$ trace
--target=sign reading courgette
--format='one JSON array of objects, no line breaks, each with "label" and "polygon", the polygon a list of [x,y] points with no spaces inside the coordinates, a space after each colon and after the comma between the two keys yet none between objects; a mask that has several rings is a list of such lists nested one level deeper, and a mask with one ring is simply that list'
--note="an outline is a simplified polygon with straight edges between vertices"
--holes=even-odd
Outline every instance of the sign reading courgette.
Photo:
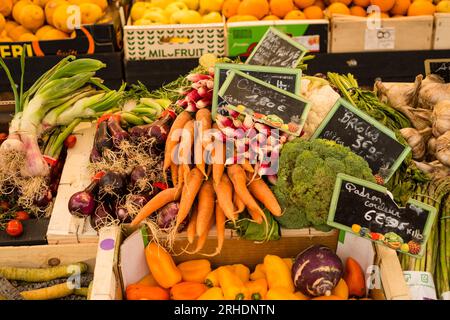
[{"label": "sign reading courgette", "polygon": [[415,256],[422,256],[434,221],[436,217],[436,208],[412,199],[408,201],[405,207],[399,207],[388,192],[386,188],[377,184],[343,174],[338,174],[331,203],[327,224],[331,226],[345,231],[352,232],[360,236],[385,245],[400,252]]},{"label": "sign reading courgette", "polygon": [[401,164],[410,151],[410,147],[400,143],[393,132],[379,122],[353,106],[344,99],[339,99],[315,132],[312,138],[319,138],[331,140],[348,147],[355,153],[364,158],[368,163],[373,173],[381,178],[385,183],[393,175],[395,171]]},{"label": "sign reading courgette", "polygon": [[229,64],[225,63],[223,64],[216,64],[214,74],[216,75],[214,78],[214,85],[212,105],[212,112],[214,119],[218,110],[224,103],[223,99],[219,97],[218,92],[225,81],[231,70],[238,70],[279,88],[298,95],[300,92],[301,69],[269,67],[240,64]]},{"label": "sign reading courgette", "polygon": [[309,102],[299,96],[266,83],[256,78],[239,71],[231,71],[225,82],[219,91],[219,95],[226,103],[228,108],[244,114],[252,116],[255,120],[297,136],[300,134],[310,108]]}]

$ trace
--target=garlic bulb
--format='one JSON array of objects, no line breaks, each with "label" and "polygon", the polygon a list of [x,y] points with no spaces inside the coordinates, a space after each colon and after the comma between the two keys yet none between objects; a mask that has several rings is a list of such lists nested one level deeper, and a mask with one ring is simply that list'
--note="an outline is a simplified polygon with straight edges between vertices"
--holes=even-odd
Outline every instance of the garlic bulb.
[{"label": "garlic bulb", "polygon": [[450,130],[440,136],[436,139],[436,150],[435,154],[437,159],[443,164],[450,167]]},{"label": "garlic bulb", "polygon": [[429,156],[434,157],[435,157],[436,149],[436,139],[437,138],[433,137],[429,139],[427,145],[427,151]]},{"label": "garlic bulb", "polygon": [[445,100],[436,104],[433,110],[432,117],[432,122],[433,136],[438,137],[450,130],[450,100]]},{"label": "garlic bulb", "polygon": [[425,156],[425,150],[426,152],[425,143],[423,137],[419,131],[413,128],[404,128],[400,130],[400,132],[405,139],[412,150],[412,153],[413,159],[420,160]]},{"label": "garlic bulb", "polygon": [[418,162],[414,161],[415,164],[418,169],[428,174],[432,175],[433,180],[434,179],[438,179],[448,177],[450,176],[450,168],[444,165],[438,161],[434,161],[429,163],[423,162]]}]

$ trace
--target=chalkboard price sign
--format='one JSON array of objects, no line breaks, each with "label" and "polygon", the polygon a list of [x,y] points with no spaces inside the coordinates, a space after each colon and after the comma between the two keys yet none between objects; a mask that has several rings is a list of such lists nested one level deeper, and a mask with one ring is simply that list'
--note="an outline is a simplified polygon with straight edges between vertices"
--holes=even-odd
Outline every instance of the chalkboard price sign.
[{"label": "chalkboard price sign", "polygon": [[436,208],[412,199],[408,201],[405,207],[399,207],[391,197],[386,188],[374,183],[343,174],[338,174],[330,208],[327,224],[331,226],[345,231],[352,232],[360,236],[385,245],[400,252],[415,256],[422,256],[424,251],[431,228],[436,217]]},{"label": "chalkboard price sign", "polygon": [[281,67],[286,67],[295,68],[299,63],[308,50],[300,44],[282,32],[273,27],[270,27],[253,51],[247,60],[245,64],[255,65]]},{"label": "chalkboard price sign", "polygon": [[239,71],[235,70],[230,73],[219,92],[219,96],[227,103],[227,107],[240,113],[251,115],[255,120],[289,133],[293,135],[300,135],[303,126],[310,108],[309,103],[301,97],[272,85],[268,84],[263,81]]},{"label": "chalkboard price sign", "polygon": [[448,59],[431,59],[425,60],[425,67],[426,75],[432,74],[436,74],[440,76],[446,83],[450,83],[450,58]]},{"label": "chalkboard price sign", "polygon": [[215,71],[213,96],[212,105],[212,115],[214,120],[219,108],[224,104],[224,100],[217,93],[225,81],[231,70],[238,70],[279,88],[298,95],[300,92],[301,70],[299,69],[259,66],[240,64],[228,64],[224,63],[215,65]]},{"label": "chalkboard price sign", "polygon": [[410,151],[410,147],[404,145],[397,141],[394,133],[386,127],[377,121],[355,107],[345,100],[340,98],[315,132],[312,138],[319,138],[331,140],[348,147],[355,153],[364,158],[368,163],[373,173],[381,177],[385,182],[388,181],[395,171],[401,164]]}]

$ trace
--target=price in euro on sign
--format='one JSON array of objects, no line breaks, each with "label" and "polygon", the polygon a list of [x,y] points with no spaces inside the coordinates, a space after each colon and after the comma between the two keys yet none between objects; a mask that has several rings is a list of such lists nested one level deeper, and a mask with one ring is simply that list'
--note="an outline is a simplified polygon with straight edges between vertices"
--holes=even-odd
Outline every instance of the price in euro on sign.
[{"label": "price in euro on sign", "polygon": [[403,253],[415,256],[422,256],[431,228],[436,216],[436,208],[412,199],[408,201],[405,207],[399,207],[389,194],[386,188],[374,183],[343,174],[338,174],[330,208],[327,224],[333,227],[356,234],[373,241],[378,242]]}]

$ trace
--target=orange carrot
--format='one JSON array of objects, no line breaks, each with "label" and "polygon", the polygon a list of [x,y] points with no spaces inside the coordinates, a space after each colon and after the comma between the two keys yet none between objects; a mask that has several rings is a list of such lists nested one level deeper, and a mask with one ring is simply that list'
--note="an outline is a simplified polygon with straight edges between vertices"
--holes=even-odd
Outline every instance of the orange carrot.
[{"label": "orange carrot", "polygon": [[[233,184],[235,192],[239,195],[240,199],[243,201],[255,222],[260,223],[264,220],[267,225],[267,219],[263,211],[248,190],[246,184],[246,177],[244,169],[240,165],[234,164],[227,167],[227,172],[229,177]],[[255,217],[262,216],[259,218]]]},{"label": "orange carrot", "polygon": [[196,234],[200,237],[205,231],[208,226],[208,222],[214,213],[215,198],[215,194],[212,181],[207,179],[202,185],[199,192],[198,199],[198,212],[196,230]]},{"label": "orange carrot", "polygon": [[184,169],[183,165],[178,165],[178,187],[181,188],[182,188],[184,183],[185,183],[184,178]]},{"label": "orange carrot", "polygon": [[187,181],[187,177],[190,171],[191,158],[192,152],[191,153],[194,140],[194,124],[195,124],[194,120],[189,120],[183,128],[183,132],[180,143],[180,159],[181,165],[185,168],[183,169],[184,175],[184,181]]},{"label": "orange carrot", "polygon": [[248,186],[248,189],[252,195],[266,207],[273,215],[278,217],[282,215],[282,210],[276,198],[269,187],[267,185],[260,176],[256,176]]},{"label": "orange carrot", "polygon": [[181,197],[178,214],[177,213],[177,218],[175,230],[178,230],[179,225],[185,220],[189,213],[193,204],[202,184],[204,176],[197,168],[193,168],[189,173],[188,179],[184,184],[182,192]]},{"label": "orange carrot", "polygon": [[236,209],[234,212],[236,214],[238,214],[244,211],[245,209],[245,205],[236,192],[234,192],[233,197],[233,203]]},{"label": "orange carrot", "polygon": [[174,148],[178,143],[180,139],[181,135],[174,136],[176,130],[183,128],[186,123],[191,119],[190,113],[186,111],[181,112],[174,121],[169,132],[165,147],[165,154],[163,168],[164,173],[169,168],[172,161],[171,156],[172,158],[172,152]]},{"label": "orange carrot", "polygon": [[[212,164],[213,180],[215,184],[219,184],[221,180],[221,178],[225,169],[226,153],[226,147],[224,143],[220,145],[215,145],[212,154],[213,163]],[[218,149],[222,147],[222,150]]]},{"label": "orange carrot", "polygon": [[225,216],[223,211],[221,207],[216,203],[215,213],[217,234],[218,246],[216,252],[219,254],[223,246],[225,234]]},{"label": "orange carrot", "polygon": [[205,176],[207,179],[207,175],[205,169],[204,151],[203,144],[203,133],[211,128],[212,122],[211,113],[208,109],[204,108],[197,111],[196,116],[196,121],[200,123],[201,127],[196,126],[199,131],[197,137],[196,135],[194,150],[194,156],[196,165],[199,169]]},{"label": "orange carrot", "polygon": [[208,237],[209,233],[210,230],[214,222],[214,217],[211,217],[208,222],[207,225],[207,227],[204,233],[198,238],[196,248],[193,253],[198,253],[204,246]]},{"label": "orange carrot", "polygon": [[174,187],[177,186],[178,182],[178,172],[179,168],[178,167],[175,163],[171,162],[170,167],[171,171],[171,175],[172,183]]},{"label": "orange carrot", "polygon": [[194,240],[196,232],[196,228],[198,211],[197,204],[194,204],[193,207],[191,214],[191,215],[187,229],[187,235],[188,241],[191,245],[194,241]]},{"label": "orange carrot", "polygon": [[146,218],[159,209],[170,202],[178,200],[180,196],[179,188],[169,188],[164,190],[159,193],[154,197],[140,210],[138,214],[131,223],[131,227],[135,227]]},{"label": "orange carrot", "polygon": [[233,201],[233,186],[230,180],[226,174],[222,174],[221,180],[219,184],[214,184],[214,188],[217,198],[219,204],[227,218],[234,222],[235,220]]},{"label": "orange carrot", "polygon": [[243,169],[247,172],[254,173],[254,169],[252,165],[250,163],[248,159],[244,159],[244,161],[241,165]]}]

